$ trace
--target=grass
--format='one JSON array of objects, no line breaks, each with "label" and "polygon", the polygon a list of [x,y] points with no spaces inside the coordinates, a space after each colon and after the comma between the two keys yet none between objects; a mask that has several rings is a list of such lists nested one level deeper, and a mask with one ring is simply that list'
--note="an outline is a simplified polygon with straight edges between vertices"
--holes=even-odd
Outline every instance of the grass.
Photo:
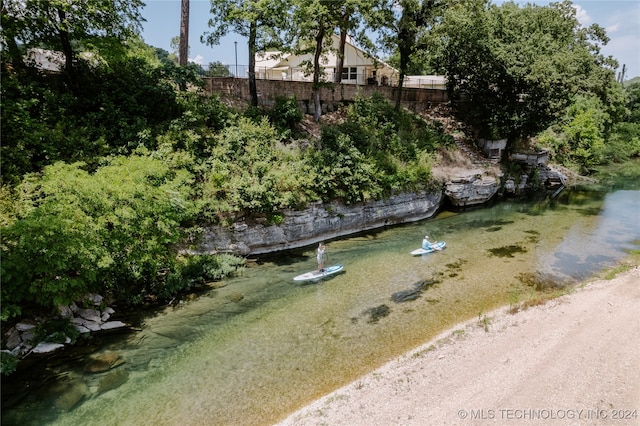
[{"label": "grass", "polygon": [[478,325],[483,328],[485,332],[489,332],[489,325],[491,321],[490,318],[485,315],[482,314],[482,310],[478,314]]},{"label": "grass", "polygon": [[[610,280],[614,278],[619,274],[628,271],[637,266],[640,265],[640,250],[631,250],[626,258],[614,267],[608,270],[604,273],[603,279]],[[640,241],[634,241],[633,243],[636,245],[640,245]]]}]

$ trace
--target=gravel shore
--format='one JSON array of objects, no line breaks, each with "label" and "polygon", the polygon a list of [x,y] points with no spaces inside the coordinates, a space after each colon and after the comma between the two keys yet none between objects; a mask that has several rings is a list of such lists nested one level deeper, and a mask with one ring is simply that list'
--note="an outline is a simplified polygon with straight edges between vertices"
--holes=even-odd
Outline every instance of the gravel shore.
[{"label": "gravel shore", "polygon": [[292,414],[278,425],[479,425],[490,424],[513,425],[640,425],[640,270],[637,266],[612,279],[591,282],[572,293],[513,314],[505,307],[479,318],[460,324],[413,351],[344,387],[333,392]]}]

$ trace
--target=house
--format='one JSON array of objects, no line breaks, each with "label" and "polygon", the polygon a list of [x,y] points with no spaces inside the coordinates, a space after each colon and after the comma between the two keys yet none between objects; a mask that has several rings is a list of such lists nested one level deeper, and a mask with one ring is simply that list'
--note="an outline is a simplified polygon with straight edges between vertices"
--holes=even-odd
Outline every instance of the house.
[{"label": "house", "polygon": [[[31,64],[38,69],[47,72],[56,73],[61,71],[65,64],[65,55],[61,52],[38,48],[30,48],[27,52],[24,58],[25,62]],[[79,57],[90,62],[93,66],[97,66],[99,62],[95,53],[83,51],[79,53]]]},{"label": "house", "polygon": [[[371,85],[392,85],[398,80],[398,71],[384,62],[371,56],[361,49],[354,45],[350,37],[346,38],[342,77],[342,83],[346,84]],[[255,70],[257,79],[304,81],[312,81],[312,76],[306,64],[313,64],[313,54],[296,55],[277,51],[269,51],[256,54]],[[322,68],[322,77],[324,81],[335,81],[335,76],[337,60],[337,52],[339,45],[339,39],[338,35],[333,35],[332,49],[323,53],[320,61]]]},{"label": "house", "polygon": [[33,48],[28,50],[24,58],[27,63],[32,63],[37,68],[44,71],[53,72],[59,72],[65,64],[65,57],[63,53],[39,48]]}]

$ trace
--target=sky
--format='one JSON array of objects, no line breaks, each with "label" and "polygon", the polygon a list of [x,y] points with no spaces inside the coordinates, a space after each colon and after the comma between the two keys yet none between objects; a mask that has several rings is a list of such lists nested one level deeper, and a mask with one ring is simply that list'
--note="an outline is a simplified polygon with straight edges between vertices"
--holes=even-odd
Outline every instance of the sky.
[{"label": "sky", "polygon": [[[640,75],[640,0],[577,0],[572,3],[577,8],[579,21],[585,26],[596,23],[605,29],[610,41],[600,52],[607,56],[613,56],[620,64],[619,72],[626,63],[626,80]],[[246,38],[234,33],[225,36],[218,45],[210,46],[200,42],[200,37],[209,30],[208,20],[214,18],[209,12],[210,0],[190,0],[189,45],[190,49],[189,60],[205,66],[212,62],[220,62],[226,65],[248,65],[248,50]],[[171,39],[180,35],[180,12],[181,0],[145,0],[146,6],[141,10],[144,19],[142,36],[147,44],[172,52],[170,45]],[[536,0],[530,2],[545,6],[550,1]],[[494,4],[501,4],[502,0],[494,0]]]}]

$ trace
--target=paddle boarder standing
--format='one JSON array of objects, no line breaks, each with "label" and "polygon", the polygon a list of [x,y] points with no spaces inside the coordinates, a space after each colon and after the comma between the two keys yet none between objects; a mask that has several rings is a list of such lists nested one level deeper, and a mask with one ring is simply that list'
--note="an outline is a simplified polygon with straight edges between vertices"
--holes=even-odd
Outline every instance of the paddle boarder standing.
[{"label": "paddle boarder standing", "polygon": [[317,251],[317,253],[318,271],[323,272],[324,256],[325,256],[326,246],[321,242],[320,241]]}]

